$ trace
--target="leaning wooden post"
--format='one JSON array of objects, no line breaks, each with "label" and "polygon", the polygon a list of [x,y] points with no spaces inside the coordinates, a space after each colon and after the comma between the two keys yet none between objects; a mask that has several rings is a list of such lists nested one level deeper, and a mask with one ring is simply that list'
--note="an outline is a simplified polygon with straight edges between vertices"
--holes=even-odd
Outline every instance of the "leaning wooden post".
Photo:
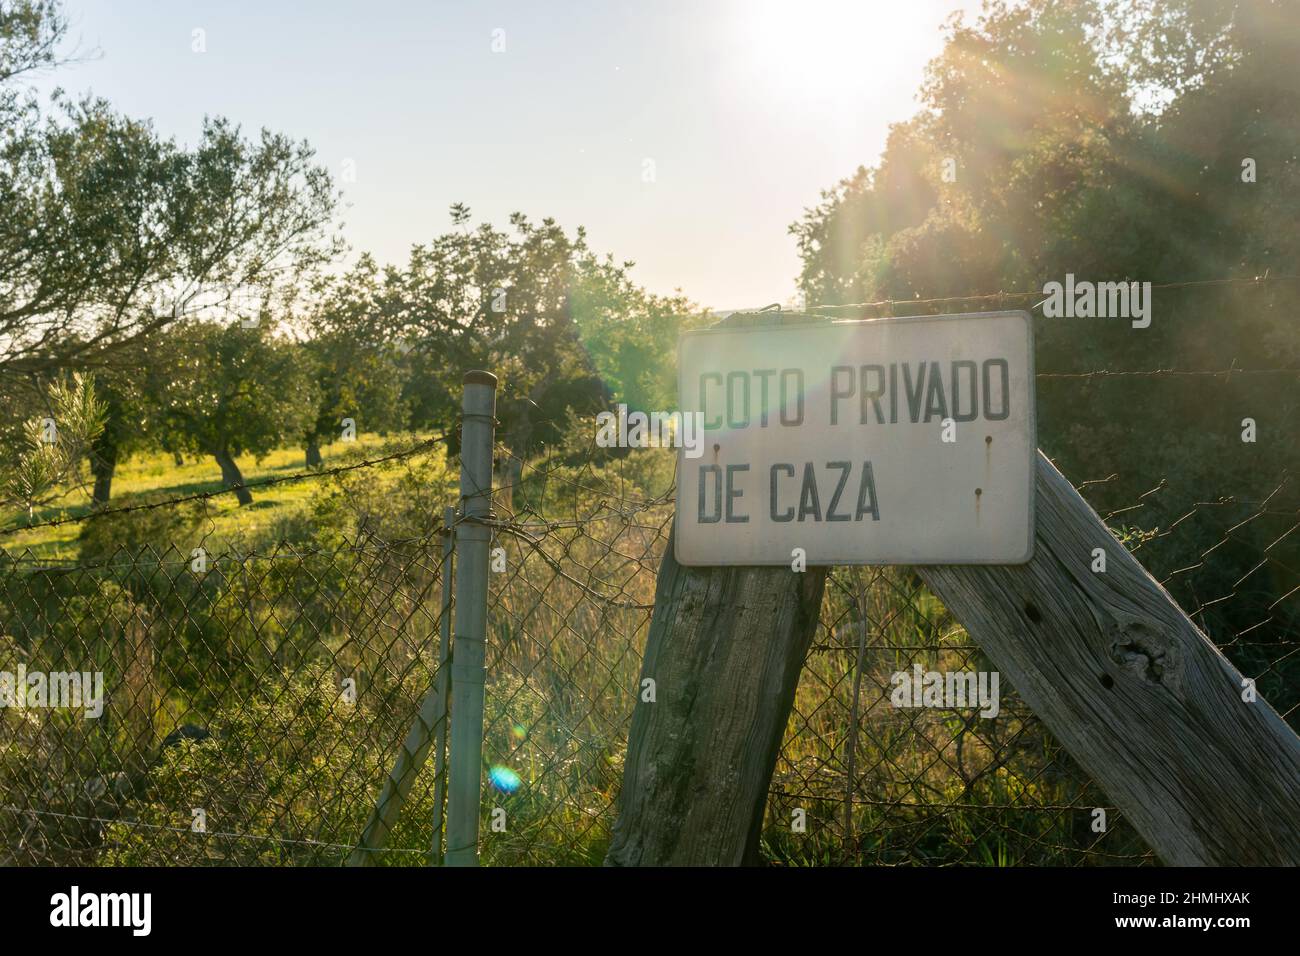
[{"label": "leaning wooden post", "polygon": [[444,818],[445,773],[447,722],[450,682],[449,674],[453,581],[454,541],[456,509],[449,505],[444,512],[442,579],[442,601],[440,619],[439,663],[435,686],[442,705],[436,730],[435,751],[432,840],[429,862],[436,865],[442,861]]},{"label": "leaning wooden post", "polygon": [[446,695],[438,683],[425,694],[415,721],[409,730],[360,838],[345,863],[350,867],[365,867],[375,865],[378,852],[384,849],[416,778],[426,761],[429,748],[434,738],[435,728],[442,728],[446,712]]},{"label": "leaning wooden post", "polygon": [[[817,626],[827,568],[794,572],[788,567],[688,567],[677,564],[671,535],[658,574],[654,607],[631,727],[617,818],[605,865],[755,865],[769,786],[806,655]],[[747,324],[822,321],[816,318],[777,313],[742,317]]]},{"label": "leaning wooden post", "polygon": [[[1264,699],[1243,700],[1244,679],[1112,534],[1065,478],[1040,453],[1036,477],[1036,547],[1031,562],[1017,566],[939,566],[916,569],[1067,750],[1103,788],[1167,865],[1300,865],[1300,739]],[[1095,548],[1106,551],[1105,572],[1092,571]]]},{"label": "leaning wooden post", "polygon": [[454,547],[455,509],[449,506],[444,514],[441,574],[442,582],[439,664],[434,684],[425,694],[415,721],[411,727],[358,843],[347,860],[347,866],[373,866],[378,852],[383,849],[406,801],[415,779],[425,764],[431,741],[435,750],[433,834],[429,863],[439,863],[443,826],[443,779],[449,692],[448,684],[451,626],[451,581]]}]

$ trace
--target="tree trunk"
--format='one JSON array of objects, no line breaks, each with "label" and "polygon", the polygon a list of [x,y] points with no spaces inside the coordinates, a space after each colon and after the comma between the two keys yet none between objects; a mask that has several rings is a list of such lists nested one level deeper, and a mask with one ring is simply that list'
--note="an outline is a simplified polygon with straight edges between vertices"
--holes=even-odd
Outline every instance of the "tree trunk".
[{"label": "tree trunk", "polygon": [[[816,630],[827,568],[810,568],[801,574],[781,567],[683,567],[674,560],[672,534],[658,576],[654,608],[631,728],[617,818],[606,865],[756,865],[767,794],[806,653]],[[655,703],[645,701],[645,680],[654,680]]]},{"label": "tree trunk", "polygon": [[494,511],[504,518],[512,518],[515,512],[513,503],[514,491],[521,479],[524,459],[531,444],[532,434],[531,409],[533,402],[525,399],[515,399],[511,403],[511,422],[502,439],[506,452],[495,459],[493,481],[494,494],[493,501]]},{"label": "tree trunk", "polygon": [[94,479],[92,495],[92,506],[98,508],[107,505],[111,497],[111,489],[118,457],[118,449],[116,443],[111,440],[102,440],[93,447],[90,457],[91,468]]},{"label": "tree trunk", "polygon": [[306,446],[305,455],[305,463],[307,468],[315,468],[321,465],[323,461],[319,444],[314,440],[310,440]]},{"label": "tree trunk", "polygon": [[496,461],[493,480],[494,488],[494,510],[500,518],[507,519],[514,517],[514,489],[521,479],[523,463],[518,453],[500,455]]},{"label": "tree trunk", "polygon": [[253,499],[251,494],[245,485],[242,474],[236,462],[227,450],[214,451],[214,456],[221,468],[223,483],[226,487],[234,489],[238,501],[241,506],[251,504]]}]

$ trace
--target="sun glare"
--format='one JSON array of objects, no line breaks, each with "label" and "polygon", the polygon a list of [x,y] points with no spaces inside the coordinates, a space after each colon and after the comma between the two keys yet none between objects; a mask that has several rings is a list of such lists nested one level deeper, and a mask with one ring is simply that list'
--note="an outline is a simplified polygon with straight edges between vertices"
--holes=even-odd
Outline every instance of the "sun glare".
[{"label": "sun glare", "polygon": [[752,0],[734,7],[740,62],[748,83],[764,96],[796,101],[815,99],[847,102],[862,95],[878,79],[882,64],[899,61],[898,37],[891,36],[891,18],[888,5],[857,0]]}]

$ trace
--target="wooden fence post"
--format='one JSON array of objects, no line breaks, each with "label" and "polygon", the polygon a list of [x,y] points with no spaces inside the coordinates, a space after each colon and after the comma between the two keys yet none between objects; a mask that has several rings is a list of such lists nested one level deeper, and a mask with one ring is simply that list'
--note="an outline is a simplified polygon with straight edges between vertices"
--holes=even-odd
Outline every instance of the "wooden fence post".
[{"label": "wooden fence post", "polygon": [[155,722],[158,696],[155,673],[155,653],[152,620],[144,606],[132,602],[130,615],[121,633],[121,653],[122,657],[119,711],[124,738],[125,764],[136,773],[146,769],[153,754],[156,740]]},{"label": "wooden fence post", "polygon": [[[683,567],[675,561],[671,534],[657,581],[655,603],[641,675],[641,690],[633,716],[616,824],[605,865],[743,865],[758,863],[758,844],[769,785],[806,653],[817,625],[827,569],[811,568],[801,574],[782,567]],[[654,702],[646,702],[645,680],[654,680]]]},{"label": "wooden fence post", "polygon": [[[684,567],[674,560],[675,533],[671,533],[657,578],[655,602],[631,727],[616,823],[605,865],[756,865],[768,789],[806,655],[818,622],[827,568],[809,568],[799,574],[786,567]],[[775,325],[825,322],[824,317],[777,312],[733,313],[722,325]],[[646,680],[653,681],[654,702],[646,702]]]},{"label": "wooden fence post", "polygon": [[[1164,863],[1172,865],[1300,865],[1300,739],[1264,699],[1244,700],[1242,676],[1114,536],[1058,470],[1040,452],[1036,478],[1036,550],[1026,566],[923,566],[916,570],[1016,688],[1033,711],[1122,810]],[[1092,572],[1094,548],[1106,550],[1106,572]]]}]

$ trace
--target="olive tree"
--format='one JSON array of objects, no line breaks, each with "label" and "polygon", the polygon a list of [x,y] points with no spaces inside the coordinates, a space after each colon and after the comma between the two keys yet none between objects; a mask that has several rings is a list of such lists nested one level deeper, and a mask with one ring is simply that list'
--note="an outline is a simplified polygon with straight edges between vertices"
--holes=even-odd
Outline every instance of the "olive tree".
[{"label": "olive tree", "polygon": [[65,492],[69,486],[82,486],[84,460],[88,450],[104,431],[107,408],[97,395],[93,376],[77,374],[66,380],[55,380],[44,393],[41,410],[23,422],[20,438],[6,449],[8,453],[0,461],[0,508],[23,507],[30,519],[38,505],[44,504]]},{"label": "olive tree", "polygon": [[219,117],[206,119],[198,142],[188,147],[158,136],[151,123],[122,116],[102,99],[56,93],[42,105],[25,81],[35,72],[57,67],[66,24],[57,2],[0,0],[0,209],[0,388],[51,377],[72,368],[137,367],[142,343],[170,324],[192,316],[218,318],[247,313],[248,306],[292,297],[302,276],[339,251],[334,215],[338,197],[328,172],[316,163],[310,146],[268,131],[247,138],[237,125]]},{"label": "olive tree", "polygon": [[150,373],[148,392],[153,426],[165,433],[174,446],[212,456],[220,466],[224,485],[234,490],[241,506],[253,502],[236,459],[248,453],[259,459],[283,444],[299,440],[315,417],[321,399],[300,345],[274,335],[268,321],[253,324],[235,323],[188,322],[173,329],[166,338],[158,361]]}]

